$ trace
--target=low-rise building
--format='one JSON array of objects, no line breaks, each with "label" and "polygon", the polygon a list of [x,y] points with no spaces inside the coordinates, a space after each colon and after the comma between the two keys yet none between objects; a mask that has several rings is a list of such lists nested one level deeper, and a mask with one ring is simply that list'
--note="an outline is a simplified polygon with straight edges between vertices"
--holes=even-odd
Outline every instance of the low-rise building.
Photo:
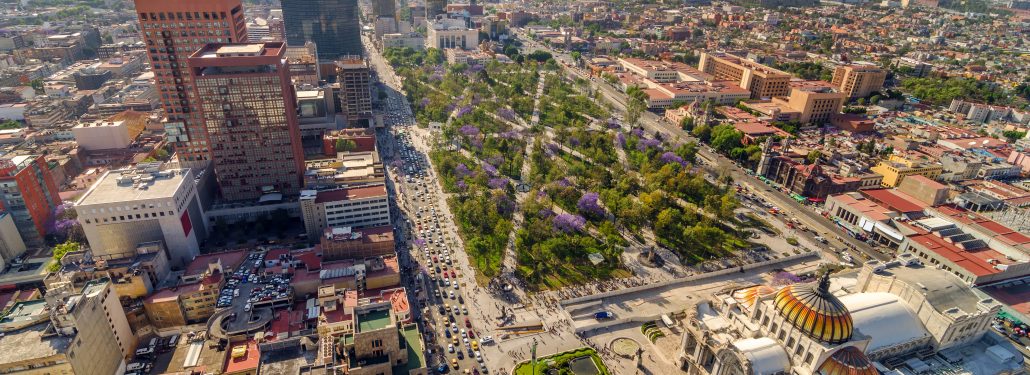
[{"label": "low-rise building", "polygon": [[146,314],[152,325],[158,328],[164,328],[204,322],[214,313],[219,291],[225,281],[221,273],[210,274],[198,281],[186,283],[157,291],[144,299],[143,304]]},{"label": "low-rise building", "polygon": [[413,375],[428,375],[429,371],[423,349],[424,342],[416,325],[412,323],[411,308],[403,288],[384,290],[376,297],[359,299],[355,291],[326,286],[318,290],[318,304],[321,308],[318,329],[321,342],[332,343],[319,352],[319,357],[350,374],[358,375],[387,373]]},{"label": "low-rise building", "polygon": [[385,185],[372,186],[321,191],[308,190],[302,191],[300,198],[302,217],[309,240],[320,237],[326,228],[339,227],[351,227],[357,229],[391,225],[389,200]]},{"label": "low-rise building", "polygon": [[392,226],[383,226],[355,230],[348,227],[340,227],[326,228],[320,241],[323,253],[323,261],[330,261],[348,259],[363,259],[371,257],[394,255],[396,251]]}]

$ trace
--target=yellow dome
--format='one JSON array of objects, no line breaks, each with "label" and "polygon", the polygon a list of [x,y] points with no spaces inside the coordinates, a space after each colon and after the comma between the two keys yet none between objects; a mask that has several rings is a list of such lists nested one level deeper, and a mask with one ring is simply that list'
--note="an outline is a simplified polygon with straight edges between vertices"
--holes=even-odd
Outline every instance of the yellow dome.
[{"label": "yellow dome", "polygon": [[879,375],[879,373],[862,351],[852,346],[848,346],[837,351],[823,362],[819,367],[816,373],[819,375]]},{"label": "yellow dome", "polygon": [[730,295],[739,303],[749,309],[753,308],[759,298],[776,292],[776,290],[766,285],[756,285],[752,286],[734,290]]},{"label": "yellow dome", "polygon": [[774,299],[775,306],[781,316],[795,327],[814,339],[831,344],[838,344],[849,341],[852,335],[853,323],[849,312],[842,302],[829,292],[829,279],[827,273],[818,283],[796,284],[785,287],[778,291]]}]

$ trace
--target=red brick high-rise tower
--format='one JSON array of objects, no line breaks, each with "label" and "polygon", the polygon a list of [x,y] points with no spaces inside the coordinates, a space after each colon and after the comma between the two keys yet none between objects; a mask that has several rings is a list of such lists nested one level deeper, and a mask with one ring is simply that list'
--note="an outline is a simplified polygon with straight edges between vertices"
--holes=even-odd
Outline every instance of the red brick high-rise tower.
[{"label": "red brick high-rise tower", "polygon": [[166,115],[165,129],[170,141],[174,145],[180,161],[186,166],[194,167],[206,165],[209,158],[209,144],[205,130],[199,120],[199,108],[194,102],[194,89],[187,63],[187,58],[209,43],[238,43],[247,41],[244,13],[241,0],[135,0],[136,11],[159,93],[161,103]]},{"label": "red brick high-rise tower", "polygon": [[259,43],[211,44],[194,53],[189,60],[196,98],[194,102],[200,113],[197,125],[206,129],[210,148],[210,158],[222,197],[230,201],[256,200],[268,193],[299,194],[302,184],[304,162],[296,104],[296,96],[285,57],[285,42],[265,42]]}]

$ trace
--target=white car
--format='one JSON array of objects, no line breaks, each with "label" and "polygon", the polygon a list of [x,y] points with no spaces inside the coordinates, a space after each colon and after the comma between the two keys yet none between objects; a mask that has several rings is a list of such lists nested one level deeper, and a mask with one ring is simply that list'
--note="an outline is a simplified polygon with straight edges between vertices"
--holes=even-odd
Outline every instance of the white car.
[{"label": "white car", "polygon": [[449,353],[453,353],[455,352],[455,348],[454,348],[453,344],[448,344],[448,351]]}]

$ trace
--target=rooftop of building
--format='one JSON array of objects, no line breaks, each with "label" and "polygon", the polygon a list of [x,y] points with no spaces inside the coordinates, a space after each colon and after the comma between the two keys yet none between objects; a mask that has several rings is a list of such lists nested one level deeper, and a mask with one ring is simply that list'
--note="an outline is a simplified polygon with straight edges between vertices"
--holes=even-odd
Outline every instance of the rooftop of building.
[{"label": "rooftop of building", "polygon": [[140,201],[154,199],[171,199],[184,183],[192,183],[193,179],[190,175],[188,168],[178,169],[160,170],[160,163],[147,163],[136,167],[109,171],[99,178],[82,196],[76,203],[76,207]]},{"label": "rooftop of building", "polygon": [[900,191],[893,189],[868,189],[859,191],[867,197],[875,201],[892,210],[903,213],[914,213],[921,212],[926,209],[928,205]]},{"label": "rooftop of building", "polygon": [[0,325],[24,323],[29,321],[36,320],[45,309],[47,305],[45,300],[41,299],[28,301],[16,302],[11,308],[0,320]]},{"label": "rooftop of building", "polygon": [[911,254],[901,254],[899,260],[883,263],[875,261],[870,261],[871,264],[882,264],[884,268],[876,274],[892,276],[912,286],[917,287],[934,309],[941,313],[953,308],[958,308],[965,312],[970,313],[976,312],[979,305],[985,298],[976,294],[965,282],[949,272],[944,272],[934,267],[928,267],[918,262],[913,262],[915,256]]},{"label": "rooftop of building", "polygon": [[250,341],[233,343],[226,352],[228,356],[225,362],[225,373],[243,373],[257,368],[260,362],[261,354],[258,347],[257,342],[253,340],[248,340]]},{"label": "rooftop of building", "polygon": [[[339,201],[356,200],[366,199],[376,197],[386,197],[387,193],[385,185],[372,186],[355,188],[348,188],[326,191],[321,191],[315,192],[315,203],[335,202]],[[304,196],[306,191],[302,193],[302,198],[306,197]]]},{"label": "rooftop of building", "polygon": [[935,208],[938,213],[946,216],[953,221],[968,225],[983,232],[994,239],[1006,244],[1026,250],[1030,247],[1030,236],[1019,232],[977,213],[965,210],[958,207],[950,206],[939,206]]},{"label": "rooftop of building", "polygon": [[847,206],[853,210],[862,214],[867,218],[872,220],[884,222],[890,220],[890,210],[867,198],[858,193],[847,193],[838,195],[832,197],[842,204]]},{"label": "rooftop of building", "polygon": [[189,283],[181,284],[174,287],[166,288],[158,291],[146,297],[144,301],[149,304],[173,301],[179,298],[181,294],[192,293],[214,287],[221,281],[222,275],[216,273],[198,281]]},{"label": "rooftop of building", "polygon": [[357,332],[365,332],[382,329],[390,326],[391,321],[390,310],[384,309],[375,309],[368,311],[355,313],[358,324],[355,327]]},{"label": "rooftop of building", "polygon": [[326,228],[324,231],[324,238],[329,241],[360,241],[368,243],[390,242],[394,241],[392,226],[381,226],[359,229],[353,229],[350,227],[344,227]]},{"label": "rooftop of building", "polygon": [[21,330],[5,333],[0,339],[0,352],[4,353],[0,358],[0,363],[7,364],[45,358],[60,354],[65,353],[74,337],[57,335],[52,332],[48,333],[45,331],[50,324],[38,324]]},{"label": "rooftop of building", "polygon": [[1012,264],[1013,262],[1006,259],[1005,255],[998,251],[986,246],[974,249],[965,249],[953,243],[949,239],[943,238],[922,228],[909,225],[909,228],[914,228],[916,232],[907,239],[912,243],[920,245],[928,251],[935,253],[960,267],[976,277],[981,277],[996,274],[1004,271],[995,266],[995,262],[999,264]]},{"label": "rooftop of building", "polygon": [[214,264],[216,262],[220,262],[223,267],[236,269],[234,268],[239,266],[247,256],[247,249],[240,249],[214,253],[204,254],[196,256],[187,266],[184,275],[196,275],[201,274],[207,271],[210,264]]},{"label": "rooftop of building", "polygon": [[399,373],[404,374],[409,373],[413,370],[425,367],[427,366],[422,343],[419,331],[415,324],[408,324],[401,328],[401,339],[408,353],[407,357],[408,361],[406,365],[396,366],[394,368],[393,373]]}]

